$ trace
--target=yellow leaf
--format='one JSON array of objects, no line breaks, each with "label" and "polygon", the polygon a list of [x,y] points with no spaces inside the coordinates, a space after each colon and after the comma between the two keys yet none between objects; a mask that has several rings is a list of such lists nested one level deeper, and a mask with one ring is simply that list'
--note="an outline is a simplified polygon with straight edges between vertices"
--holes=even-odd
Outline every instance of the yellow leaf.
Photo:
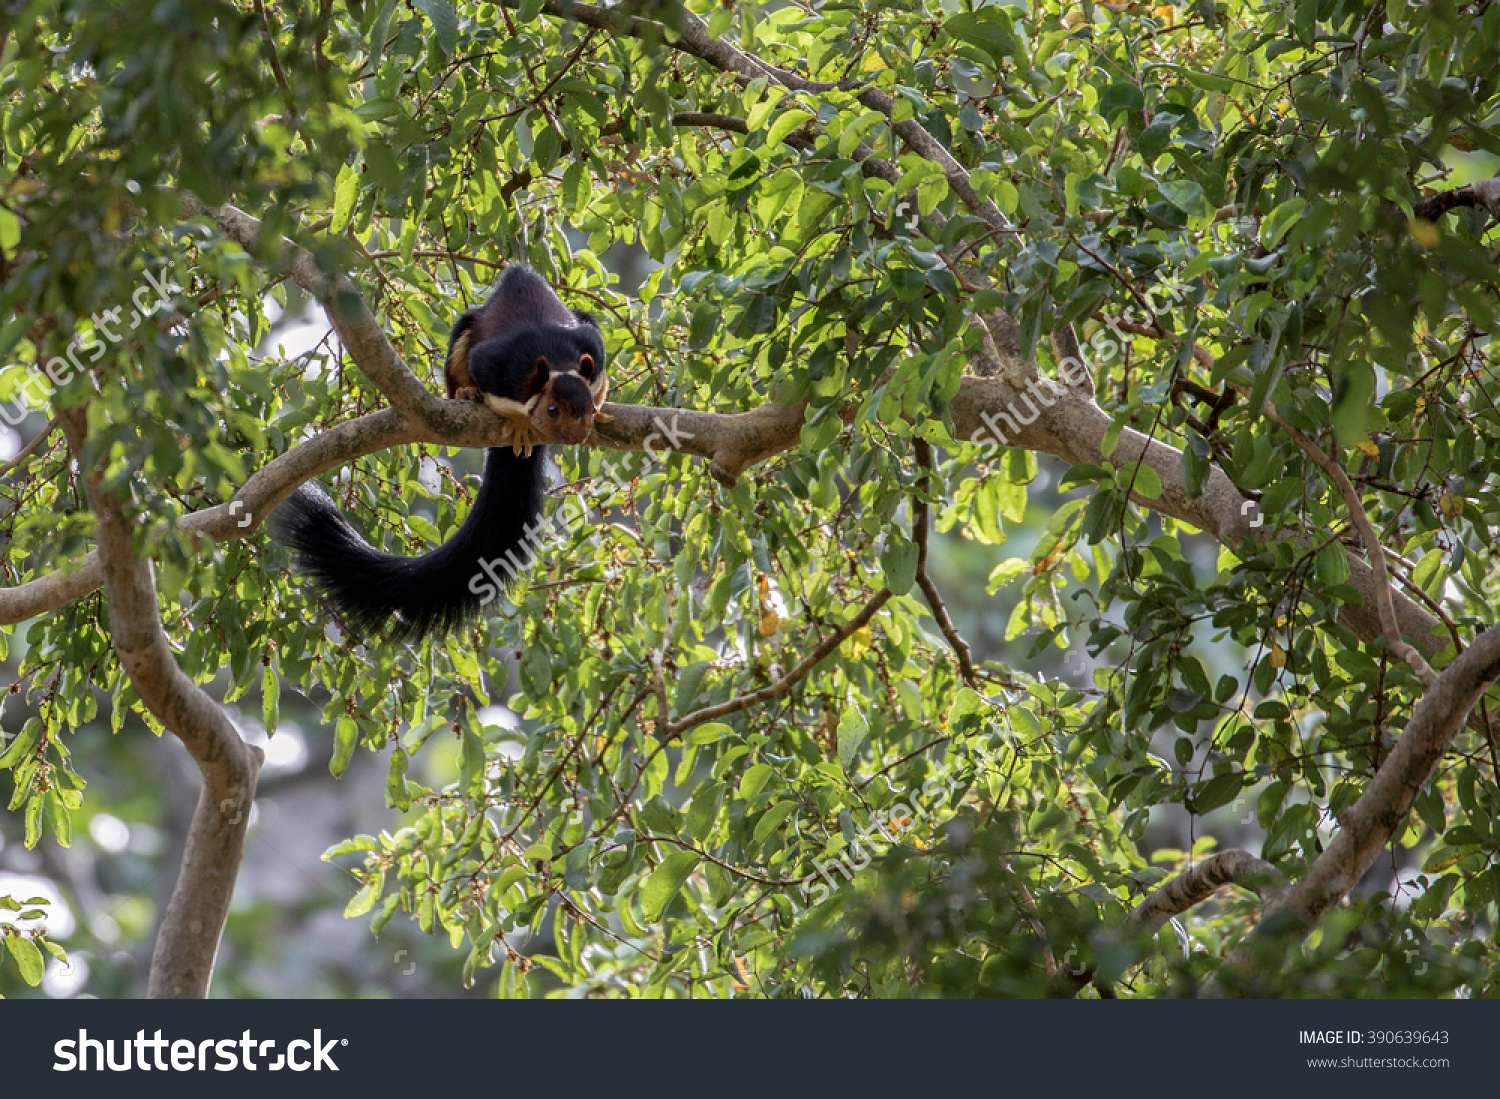
[{"label": "yellow leaf", "polygon": [[780,619],[776,612],[773,610],[764,613],[761,617],[759,627],[760,633],[762,637],[769,637],[775,632],[779,624]]},{"label": "yellow leaf", "polygon": [[1440,238],[1439,230],[1435,224],[1418,217],[1411,222],[1411,233],[1413,238],[1417,243],[1425,248],[1432,248],[1438,245]]},{"label": "yellow leaf", "polygon": [[1279,669],[1285,666],[1286,662],[1286,653],[1278,643],[1273,642],[1272,649],[1269,658],[1272,666]]},{"label": "yellow leaf", "polygon": [[872,629],[867,626],[856,631],[851,635],[848,646],[849,657],[857,659],[869,651],[872,639]]},{"label": "yellow leaf", "polygon": [[1356,445],[1358,450],[1369,457],[1374,458],[1379,458],[1379,447],[1368,437],[1359,441]]}]

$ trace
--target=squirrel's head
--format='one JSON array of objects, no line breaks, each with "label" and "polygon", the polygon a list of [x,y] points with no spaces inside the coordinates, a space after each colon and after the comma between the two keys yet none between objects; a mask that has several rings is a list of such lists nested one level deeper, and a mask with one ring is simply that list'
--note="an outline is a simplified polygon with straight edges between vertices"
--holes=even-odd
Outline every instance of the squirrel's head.
[{"label": "squirrel's head", "polygon": [[542,436],[573,444],[582,443],[594,429],[595,409],[590,383],[596,368],[591,355],[585,354],[580,356],[576,369],[556,369],[544,358],[539,358],[522,400],[540,394],[531,414],[532,424]]}]

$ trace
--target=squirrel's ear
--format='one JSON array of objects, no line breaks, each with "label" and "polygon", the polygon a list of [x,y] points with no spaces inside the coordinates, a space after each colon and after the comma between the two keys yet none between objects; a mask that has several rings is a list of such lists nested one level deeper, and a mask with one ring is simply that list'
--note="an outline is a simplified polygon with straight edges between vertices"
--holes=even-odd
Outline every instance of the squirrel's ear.
[{"label": "squirrel's ear", "polygon": [[522,388],[521,400],[524,401],[545,389],[550,378],[551,369],[546,357],[539,356],[536,361]]}]

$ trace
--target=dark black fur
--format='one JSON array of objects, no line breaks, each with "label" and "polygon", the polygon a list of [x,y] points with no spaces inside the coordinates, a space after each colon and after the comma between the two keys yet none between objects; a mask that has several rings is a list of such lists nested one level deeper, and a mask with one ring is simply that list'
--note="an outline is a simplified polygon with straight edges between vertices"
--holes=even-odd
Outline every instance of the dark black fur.
[{"label": "dark black fur", "polygon": [[[546,480],[547,447],[538,446],[525,458],[508,447],[488,449],[481,487],[466,521],[449,541],[429,552],[409,559],[379,552],[368,544],[344,518],[333,501],[317,484],[302,485],[273,515],[273,533],[293,549],[297,564],[332,602],[353,632],[413,640],[451,630],[476,614],[498,594],[497,575],[505,587],[514,582],[537,546],[528,532],[540,529]],[[605,366],[602,336],[592,317],[567,310],[542,278],[517,264],[509,268],[484,306],[461,315],[450,337],[450,353],[461,332],[471,331],[468,364],[474,383],[484,392],[524,402],[546,384],[548,374],[535,366],[543,358],[556,370],[576,369],[582,355],[591,355],[597,372]],[[593,409],[587,384],[565,374],[553,374],[552,402]]]}]

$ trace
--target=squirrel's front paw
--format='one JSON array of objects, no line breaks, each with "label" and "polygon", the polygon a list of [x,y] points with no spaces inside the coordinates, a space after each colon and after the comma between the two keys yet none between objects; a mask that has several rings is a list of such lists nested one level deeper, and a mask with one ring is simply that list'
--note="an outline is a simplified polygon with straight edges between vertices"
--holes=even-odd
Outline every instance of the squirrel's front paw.
[{"label": "squirrel's front paw", "polygon": [[481,391],[477,387],[469,386],[457,388],[454,392],[452,399],[456,400],[480,403],[483,403],[484,397]]}]

